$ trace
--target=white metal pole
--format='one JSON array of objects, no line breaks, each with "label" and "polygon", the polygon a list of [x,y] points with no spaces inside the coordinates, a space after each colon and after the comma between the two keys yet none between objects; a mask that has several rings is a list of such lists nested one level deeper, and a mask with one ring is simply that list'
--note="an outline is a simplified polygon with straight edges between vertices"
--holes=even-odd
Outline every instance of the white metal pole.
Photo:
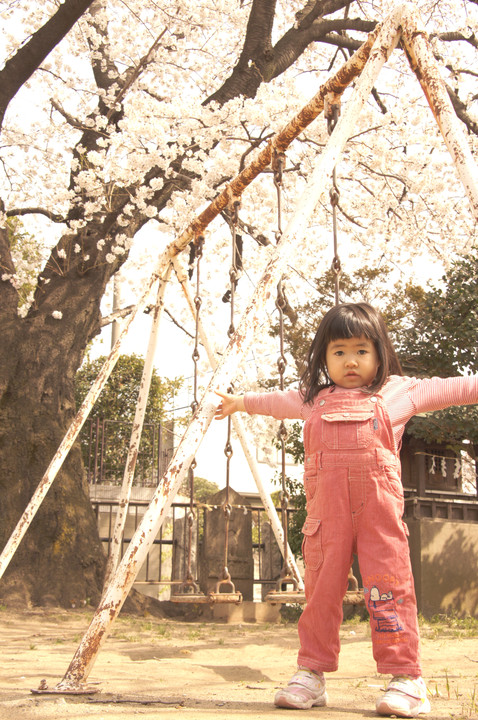
[{"label": "white metal pole", "polygon": [[107,564],[104,582],[104,590],[107,588],[114,574],[120,558],[123,536],[131,494],[136,463],[141,439],[152,376],[160,323],[164,307],[164,296],[171,270],[171,263],[164,276],[159,282],[157,298],[153,313],[153,317],[147,351],[145,358],[133,423],[127,459],[126,461],[113,534]]},{"label": "white metal pole", "polygon": [[[270,521],[273,532],[282,555],[285,556],[284,541],[284,533],[282,524],[269,494],[264,487],[258,465],[254,456],[250,449],[246,431],[242,419],[235,413],[232,417],[232,423],[260,495],[261,499]],[[186,274],[177,257],[173,261],[174,268],[184,293],[189,308],[194,318],[196,311]],[[199,320],[199,332],[201,341],[206,351],[211,368],[215,370],[217,366],[216,354],[210,342],[201,320]],[[288,545],[288,556],[291,569],[297,582],[298,589],[303,590],[303,581],[294,556]]]},{"label": "white metal pole", "polygon": [[125,553],[114,578],[103,597],[62,681],[57,685],[57,690],[67,692],[77,688],[89,674],[111,625],[119,613],[162,523],[214,416],[217,404],[214,388],[226,386],[251,345],[257,328],[261,324],[266,305],[281,277],[298,240],[302,235],[328,180],[329,169],[335,165],[351,131],[353,123],[370,92],[383,64],[398,40],[396,17],[383,24],[363,72],[357,84],[354,97],[348,104],[308,182],[307,187],[270,260],[243,317],[240,322],[176,451],[170,465]]}]

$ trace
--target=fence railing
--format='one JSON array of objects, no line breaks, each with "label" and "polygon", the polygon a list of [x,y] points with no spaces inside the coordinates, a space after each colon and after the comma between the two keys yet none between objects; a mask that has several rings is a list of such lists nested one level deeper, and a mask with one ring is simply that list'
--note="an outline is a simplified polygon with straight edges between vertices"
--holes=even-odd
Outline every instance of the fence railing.
[{"label": "fence railing", "polygon": [[[87,470],[88,484],[98,484],[121,485],[129,446],[132,424],[128,422],[97,417],[92,417],[85,424],[80,436],[84,465]],[[134,484],[138,486],[153,487],[157,486],[160,479],[166,471],[174,452],[174,433],[171,423],[145,423],[143,429],[135,470]]]},{"label": "fence railing", "polygon": [[[251,531],[249,537],[240,549],[232,550],[232,555],[229,559],[228,566],[233,582],[238,582],[246,599],[261,601],[270,589],[275,589],[282,567],[282,554],[276,542],[266,514],[261,504],[238,508],[234,523],[245,523]],[[137,588],[162,600],[169,600],[171,589],[181,584],[185,579],[189,556],[187,518],[190,508],[190,503],[177,501],[172,504],[168,518],[163,524],[135,581]],[[207,583],[201,564],[203,558],[208,557],[208,570],[215,549],[205,548],[205,513],[212,511],[208,505],[194,504],[194,528],[191,552],[191,568],[194,578]],[[93,497],[92,504],[97,520],[101,540],[107,553],[114,526],[116,511],[119,503],[115,500]],[[135,500],[130,503],[124,533],[122,552],[126,549],[148,506],[148,500]],[[252,577],[235,578],[234,573],[238,558],[241,563],[249,552],[252,571]],[[290,508],[287,512],[289,522],[294,509]],[[220,548],[224,548],[224,539],[219,539]]]}]

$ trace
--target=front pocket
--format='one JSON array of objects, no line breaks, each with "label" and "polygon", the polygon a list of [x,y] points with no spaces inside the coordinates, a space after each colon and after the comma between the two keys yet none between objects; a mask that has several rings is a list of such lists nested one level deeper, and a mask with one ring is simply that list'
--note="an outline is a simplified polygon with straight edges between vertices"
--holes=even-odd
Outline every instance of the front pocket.
[{"label": "front pocket", "polygon": [[367,410],[355,410],[325,413],[322,414],[321,430],[322,440],[325,446],[331,449],[337,450],[354,449],[362,449],[368,447],[372,441],[374,430],[374,409]]},{"label": "front pocket", "polygon": [[318,478],[316,472],[312,473],[308,473],[304,474],[303,480],[306,499],[307,503],[310,503],[314,498],[317,491],[318,483]]},{"label": "front pocket", "polygon": [[404,495],[402,482],[398,476],[395,468],[384,466],[383,471],[383,478],[385,487],[398,499],[403,500]]},{"label": "front pocket", "polygon": [[306,569],[316,571],[319,569],[323,562],[322,535],[321,520],[312,518],[307,518],[302,529],[304,535],[304,539],[302,545],[302,553]]}]

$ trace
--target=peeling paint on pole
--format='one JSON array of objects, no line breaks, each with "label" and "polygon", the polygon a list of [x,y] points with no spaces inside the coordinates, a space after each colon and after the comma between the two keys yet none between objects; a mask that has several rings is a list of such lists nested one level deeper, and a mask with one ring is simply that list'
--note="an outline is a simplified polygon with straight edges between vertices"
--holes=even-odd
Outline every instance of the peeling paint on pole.
[{"label": "peeling paint on pole", "polygon": [[164,296],[172,266],[169,265],[164,276],[159,282],[157,298],[153,313],[153,320],[138,395],[128,453],[123,478],[112,540],[110,545],[110,549],[104,581],[104,589],[108,586],[114,574],[120,558],[123,536],[129,504],[138,454],[150,388],[160,323],[164,306]]},{"label": "peeling paint on pole", "polygon": [[459,177],[466,191],[474,216],[478,221],[478,169],[457,117],[435,59],[424,27],[419,14],[414,5],[408,3],[403,22],[403,43],[412,69],[415,73],[420,83],[456,168]]}]

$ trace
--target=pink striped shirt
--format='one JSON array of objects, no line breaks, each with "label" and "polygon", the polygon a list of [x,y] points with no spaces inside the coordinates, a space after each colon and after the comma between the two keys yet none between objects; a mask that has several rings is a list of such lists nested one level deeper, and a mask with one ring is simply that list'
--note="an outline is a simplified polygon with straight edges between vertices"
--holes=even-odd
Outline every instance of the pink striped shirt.
[{"label": "pink striped shirt", "polygon": [[[385,402],[391,421],[396,444],[398,448],[407,421],[416,414],[438,410],[451,406],[478,404],[478,375],[462,377],[441,378],[437,377],[422,379],[394,375],[390,377],[380,392]],[[280,419],[299,419],[306,420],[312,412],[314,405],[320,398],[320,392],[312,404],[305,404],[298,390],[259,393],[247,392],[244,397],[245,410],[250,414],[261,414]],[[361,389],[349,390],[335,386],[335,393],[360,393]]]}]

